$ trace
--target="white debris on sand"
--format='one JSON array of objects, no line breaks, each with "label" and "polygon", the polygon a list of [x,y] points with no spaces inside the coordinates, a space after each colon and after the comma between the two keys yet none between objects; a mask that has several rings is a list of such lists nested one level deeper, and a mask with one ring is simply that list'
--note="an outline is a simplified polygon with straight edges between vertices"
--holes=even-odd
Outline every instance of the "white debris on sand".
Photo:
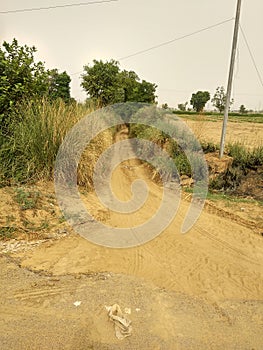
[{"label": "white debris on sand", "polygon": [[81,301],[76,301],[72,304],[75,305],[77,307],[81,305]]},{"label": "white debris on sand", "polygon": [[[112,305],[114,306],[105,306],[105,307],[108,312],[109,319],[114,323],[115,329],[115,334],[117,338],[121,340],[129,336],[131,336],[132,331],[131,320],[130,320],[123,314],[121,309],[119,305],[117,304]],[[127,310],[131,313],[130,309],[126,308],[125,310]]]}]

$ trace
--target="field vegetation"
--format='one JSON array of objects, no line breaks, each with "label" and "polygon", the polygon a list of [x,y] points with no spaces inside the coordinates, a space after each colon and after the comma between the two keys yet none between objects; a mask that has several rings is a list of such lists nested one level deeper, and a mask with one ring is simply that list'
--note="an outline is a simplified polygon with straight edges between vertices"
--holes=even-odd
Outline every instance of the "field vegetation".
[{"label": "field vegetation", "polygon": [[[203,120],[208,121],[216,122],[217,121],[222,121],[224,117],[222,113],[208,111],[210,112],[202,112],[201,114],[197,112],[193,111],[183,111],[175,110],[177,111],[173,111],[173,113],[187,120],[195,120],[201,116]],[[263,123],[263,114],[261,113],[251,113],[243,114],[236,112],[229,112],[229,121],[234,122],[242,122],[259,123]]]},{"label": "field vegetation", "polygon": [[[14,185],[19,186],[34,183],[38,181],[48,181],[53,179],[56,156],[59,148],[66,134],[79,120],[99,107],[117,102],[140,102],[155,103],[155,97],[156,85],[140,79],[134,71],[121,71],[118,62],[113,60],[106,62],[94,60],[93,66],[85,65],[82,77],[82,87],[86,90],[88,97],[85,103],[77,103],[70,95],[70,79],[66,72],[59,73],[57,69],[47,70],[42,62],[34,62],[34,55],[37,49],[24,46],[20,46],[15,38],[11,44],[5,42],[0,50],[1,71],[0,90],[1,94],[0,103],[0,186]],[[211,178],[209,190],[227,194],[249,195],[251,186],[244,187],[244,179],[249,179],[255,188],[257,182],[261,187],[263,160],[263,146],[259,144],[249,148],[239,142],[230,142],[226,149],[226,154],[233,160],[223,172]],[[143,138],[154,142],[166,150],[172,158],[179,174],[191,178],[193,174],[189,162],[182,147],[168,137],[166,133],[150,127],[135,124],[129,127],[131,137]],[[94,166],[101,153],[113,143],[115,130],[111,129],[97,136],[83,154],[78,169],[78,184],[89,190],[92,186],[92,178]],[[203,112],[201,107],[196,109],[200,112],[187,111],[185,102],[181,110],[171,110],[186,121],[198,121],[197,128],[194,132],[199,140],[205,154],[218,154],[218,143],[212,140],[202,139],[202,126],[206,123],[222,121],[222,112]],[[263,114],[251,113],[242,108],[239,113],[229,113],[229,121],[239,125],[243,123],[253,123],[256,129],[263,121]],[[18,189],[16,196],[24,209],[32,206],[39,199],[33,194],[28,195]],[[259,190],[255,194],[252,190],[251,195],[260,200]],[[8,224],[7,233],[13,231]],[[181,136],[182,142],[190,141]],[[168,109],[167,103],[162,108]],[[202,107],[209,96],[203,102]]]}]

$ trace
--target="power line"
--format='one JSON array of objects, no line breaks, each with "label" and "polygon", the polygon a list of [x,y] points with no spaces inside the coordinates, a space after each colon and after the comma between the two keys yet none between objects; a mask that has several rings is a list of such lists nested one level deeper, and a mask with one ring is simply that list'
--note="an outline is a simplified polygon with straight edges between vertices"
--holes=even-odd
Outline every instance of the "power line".
[{"label": "power line", "polygon": [[158,48],[164,46],[168,45],[172,43],[183,39],[197,34],[208,30],[224,24],[233,20],[235,18],[231,18],[226,20],[207,27],[201,29],[191,33],[173,39],[156,45],[151,47],[137,52],[123,57],[118,60],[121,61],[144,53]]},{"label": "power line", "polygon": [[254,67],[256,71],[260,82],[263,88],[263,81],[260,73],[258,68],[253,54],[245,34],[241,26],[240,24],[240,26],[241,32],[243,37],[248,50],[253,63]]},{"label": "power line", "polygon": [[[163,46],[168,45],[176,41],[178,41],[189,37],[216,27],[224,24],[233,20],[235,18],[231,18],[226,20],[207,27],[201,29],[196,31],[182,36],[165,42],[161,43],[149,48],[142,50],[130,55],[119,58],[118,61],[122,61],[131,57],[133,57],[158,48]],[[80,73],[83,71],[80,71],[76,72],[71,74],[71,75],[75,75]]]},{"label": "power line", "polygon": [[102,0],[98,1],[95,1],[85,2],[74,4],[73,3],[69,4],[52,6],[45,7],[31,8],[20,9],[4,11],[0,11],[0,14],[6,14],[15,13],[28,12],[46,10],[55,9],[59,8],[74,7],[84,6],[96,4],[107,3],[113,2],[117,2],[119,0]]}]

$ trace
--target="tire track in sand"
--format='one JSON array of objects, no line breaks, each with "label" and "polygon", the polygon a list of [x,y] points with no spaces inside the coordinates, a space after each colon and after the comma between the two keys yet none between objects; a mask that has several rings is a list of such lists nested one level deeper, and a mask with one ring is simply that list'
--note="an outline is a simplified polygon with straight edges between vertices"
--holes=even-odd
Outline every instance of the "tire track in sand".
[{"label": "tire track in sand", "polygon": [[[254,233],[251,229],[234,221],[227,217],[221,217],[203,210],[198,222],[186,235],[181,235],[180,230],[183,219],[189,206],[189,202],[182,200],[178,212],[173,221],[165,231],[155,239],[141,246],[127,249],[111,249],[95,245],[78,236],[67,237],[46,248],[45,244],[38,248],[31,254],[26,254],[21,265],[40,270],[44,269],[56,275],[70,273],[101,272],[109,271],[115,273],[134,275],[149,280],[160,287],[213,299],[253,299],[258,300],[263,298],[263,280],[262,269],[263,253],[262,238]],[[132,227],[147,221],[158,209],[162,196],[162,188],[151,180],[151,175],[148,168],[135,159],[131,159],[117,167],[113,173],[111,186],[116,196],[122,200],[129,200],[131,196],[131,183],[138,178],[145,180],[150,191],[147,201],[139,211],[131,214],[121,214],[110,211],[106,222],[115,227]],[[98,200],[94,194],[89,194],[89,198],[83,197],[83,200],[91,212],[96,212],[98,206]]]}]

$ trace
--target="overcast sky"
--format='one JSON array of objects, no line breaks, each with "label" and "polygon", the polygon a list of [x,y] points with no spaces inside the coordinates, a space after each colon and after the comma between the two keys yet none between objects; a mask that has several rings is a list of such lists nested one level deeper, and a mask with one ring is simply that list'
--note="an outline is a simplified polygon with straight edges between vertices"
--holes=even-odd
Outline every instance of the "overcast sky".
[{"label": "overcast sky", "polygon": [[[108,60],[112,58],[120,61],[121,68],[135,71],[141,79],[156,83],[159,104],[165,103],[174,108],[179,103],[189,101],[192,93],[201,90],[207,90],[213,95],[217,86],[226,86],[227,81],[234,22],[233,20],[211,29],[130,58],[121,60],[121,58],[170,40],[205,28],[234,17],[237,0],[120,0],[115,2],[84,6],[18,13],[0,14],[0,40],[11,41],[15,36],[21,45],[35,45],[38,50],[36,58],[45,62],[47,68],[57,68],[61,71],[65,70],[72,76],[72,96],[79,100],[84,100],[85,95],[80,86],[80,76],[84,64],[92,63],[93,59]],[[263,89],[240,31],[233,90],[234,107],[238,108],[243,103],[248,109],[263,110]],[[263,23],[262,19],[263,7],[263,0],[242,0],[241,22],[259,71],[263,77]],[[79,0],[3,0],[0,5],[0,11],[78,3],[91,1]]]}]

